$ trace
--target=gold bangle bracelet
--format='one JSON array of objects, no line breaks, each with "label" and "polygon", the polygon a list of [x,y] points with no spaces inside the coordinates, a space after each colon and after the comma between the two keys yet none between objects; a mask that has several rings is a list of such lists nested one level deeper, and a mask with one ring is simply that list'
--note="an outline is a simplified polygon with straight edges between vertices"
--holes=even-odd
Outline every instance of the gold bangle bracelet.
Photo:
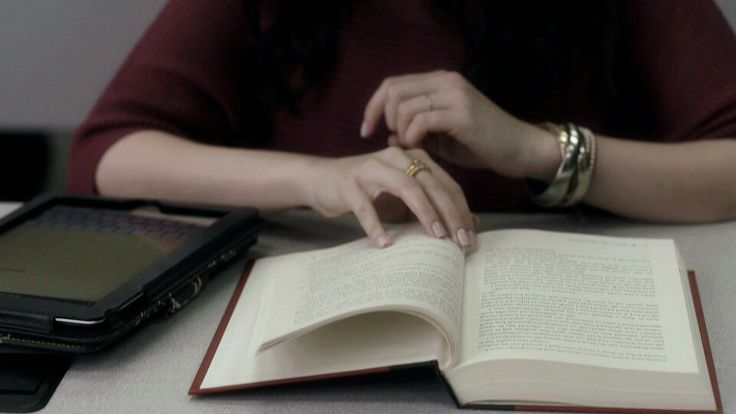
[{"label": "gold bangle bracelet", "polygon": [[540,191],[532,187],[531,182],[527,181],[527,186],[534,202],[544,207],[563,206],[571,206],[576,204],[584,198],[591,181],[595,163],[596,153],[596,144],[595,135],[588,129],[570,123],[562,125],[547,123],[539,125],[557,137],[561,155],[561,162],[551,183]]},{"label": "gold bangle bracelet", "polygon": [[564,201],[566,196],[569,192],[571,182],[575,174],[578,156],[582,143],[581,136],[568,125],[563,126],[549,123],[540,125],[546,130],[556,136],[560,148],[561,156],[561,161],[554,178],[550,184],[541,192],[535,194],[530,188],[534,202],[544,207],[548,207],[561,205]]},{"label": "gold bangle bracelet", "polygon": [[568,193],[562,203],[563,206],[571,206],[581,202],[587,192],[591,181],[595,163],[596,147],[596,142],[595,135],[588,129],[583,127],[573,126],[583,138],[583,145],[578,156],[576,172]]}]

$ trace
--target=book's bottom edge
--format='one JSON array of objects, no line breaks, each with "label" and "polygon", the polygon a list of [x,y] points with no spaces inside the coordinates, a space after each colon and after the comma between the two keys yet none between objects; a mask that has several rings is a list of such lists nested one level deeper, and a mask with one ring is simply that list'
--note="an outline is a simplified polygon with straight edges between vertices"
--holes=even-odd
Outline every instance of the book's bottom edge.
[{"label": "book's bottom edge", "polygon": [[436,361],[427,361],[402,365],[390,366],[340,372],[288,378],[256,382],[235,384],[223,386],[203,388],[204,387],[192,387],[189,391],[189,395],[196,396],[201,396],[245,390],[292,384],[308,383],[338,379],[356,378],[383,375],[381,374],[391,375],[404,372],[415,371],[430,370],[433,372],[438,372],[438,366]]},{"label": "book's bottom edge", "polygon": [[504,411],[534,411],[553,412],[576,413],[592,413],[611,414],[615,413],[624,414],[685,414],[723,414],[720,410],[663,409],[654,409],[611,407],[589,406],[563,405],[525,404],[478,404],[470,403],[468,404],[458,404],[459,408],[470,409],[495,410]]}]

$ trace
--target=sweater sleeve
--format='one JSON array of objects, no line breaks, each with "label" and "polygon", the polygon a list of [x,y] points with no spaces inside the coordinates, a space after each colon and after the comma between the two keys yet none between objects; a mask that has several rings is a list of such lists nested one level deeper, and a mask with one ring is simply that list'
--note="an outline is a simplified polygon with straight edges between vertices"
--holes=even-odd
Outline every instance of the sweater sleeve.
[{"label": "sweater sleeve", "polygon": [[700,138],[736,137],[736,36],[716,4],[711,1],[673,0],[664,2],[659,0],[620,1],[623,11],[622,22],[626,45],[631,52],[629,65],[638,78],[642,89],[641,93],[652,112],[655,132],[657,136],[669,141]]},{"label": "sweater sleeve", "polygon": [[95,194],[95,172],[102,155],[122,137],[137,130],[154,129],[201,141],[216,143],[227,141],[241,130],[240,121],[239,74],[243,68],[243,52],[250,40],[251,33],[242,2],[237,0],[170,0],[129,55],[94,106],[88,117],[74,133],[67,176],[67,189],[74,193]]}]

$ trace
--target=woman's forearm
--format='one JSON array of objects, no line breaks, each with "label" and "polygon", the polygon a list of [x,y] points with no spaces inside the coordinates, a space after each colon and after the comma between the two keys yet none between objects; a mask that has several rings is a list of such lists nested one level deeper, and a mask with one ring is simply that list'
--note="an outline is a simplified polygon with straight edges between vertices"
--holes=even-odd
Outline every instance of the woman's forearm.
[{"label": "woman's forearm", "polygon": [[123,138],[110,148],[102,158],[96,172],[96,183],[99,192],[104,195],[127,197],[145,197],[188,202],[254,207],[264,212],[305,205],[307,201],[304,192],[308,178],[304,173],[308,164],[314,161],[314,157],[296,154],[220,147],[201,144],[160,131],[145,130],[133,133]]},{"label": "woman's forearm", "polygon": [[[674,143],[646,142],[600,136],[596,137],[595,169],[584,202],[626,217],[650,221],[691,222],[703,222],[736,219],[736,139],[707,139]],[[524,137],[527,141],[524,161],[526,177],[550,182],[560,162],[559,147],[549,146],[556,139],[549,132],[530,124],[525,124]]]},{"label": "woman's forearm", "polygon": [[[597,136],[597,146],[595,168],[584,202],[626,217],[650,221],[691,222],[703,222],[736,219],[736,139],[708,139],[675,143],[646,142],[601,136]],[[538,128],[530,128],[528,134],[535,146],[546,150],[528,151],[534,155],[527,159],[527,176],[539,180],[550,181],[560,160],[559,150],[554,151],[540,144],[554,141],[549,133]],[[540,134],[547,134],[547,141]]]},{"label": "woman's forearm", "polygon": [[649,143],[598,136],[595,172],[585,202],[624,216],[645,220],[683,222],[728,220],[736,218],[736,139],[699,140],[680,143]]},{"label": "woman's forearm", "polygon": [[[326,217],[334,217],[353,212],[376,246],[385,247],[392,243],[381,223],[381,213],[404,217],[410,212],[421,223],[428,234],[438,238],[449,237],[460,246],[467,247],[473,243],[476,225],[463,194],[456,182],[422,150],[405,150],[390,148],[372,153],[340,158],[324,158],[283,152],[252,150],[205,145],[158,131],[140,131],[124,137],[106,152],[99,163],[96,174],[97,189],[104,195],[148,198],[257,208],[261,213],[306,205]],[[415,162],[424,167],[410,174],[406,169]]]}]

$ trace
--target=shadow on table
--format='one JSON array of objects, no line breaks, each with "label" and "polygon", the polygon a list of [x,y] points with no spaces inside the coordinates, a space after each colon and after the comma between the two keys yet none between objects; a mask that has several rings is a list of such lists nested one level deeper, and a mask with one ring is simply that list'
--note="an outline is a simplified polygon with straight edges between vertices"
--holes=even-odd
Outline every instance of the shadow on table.
[{"label": "shadow on table", "polygon": [[191,397],[191,403],[206,405],[228,405],[244,401],[249,403],[276,404],[291,404],[301,402],[349,403],[353,404],[382,402],[391,403],[430,403],[435,406],[441,404],[450,407],[456,407],[454,402],[442,379],[435,368],[430,366],[423,366],[386,373],[360,377],[343,378],[323,380],[305,383],[281,385],[206,396]]}]

